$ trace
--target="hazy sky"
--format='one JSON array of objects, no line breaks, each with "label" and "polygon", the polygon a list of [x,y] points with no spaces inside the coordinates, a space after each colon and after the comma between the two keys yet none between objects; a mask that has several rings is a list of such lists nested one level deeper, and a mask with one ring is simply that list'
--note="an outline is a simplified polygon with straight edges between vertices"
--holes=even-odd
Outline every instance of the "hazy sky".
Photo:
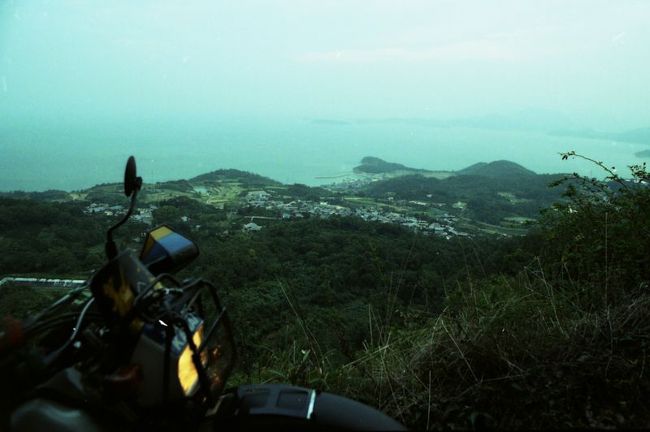
[{"label": "hazy sky", "polygon": [[5,119],[50,117],[71,119],[160,118],[167,116],[204,116],[336,118],[424,117],[441,118],[512,112],[529,107],[558,111],[587,126],[611,130],[650,126],[650,1],[646,0],[413,0],[296,0],[170,1],[0,0],[0,115]]}]

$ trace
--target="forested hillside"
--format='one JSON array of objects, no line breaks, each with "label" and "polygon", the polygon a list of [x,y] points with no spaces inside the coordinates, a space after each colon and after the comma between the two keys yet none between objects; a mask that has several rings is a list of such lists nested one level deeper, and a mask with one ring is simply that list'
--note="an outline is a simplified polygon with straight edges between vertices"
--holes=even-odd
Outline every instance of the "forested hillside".
[{"label": "forested hillside", "polygon": [[414,200],[436,203],[441,203],[451,206],[459,201],[466,204],[469,217],[476,220],[497,224],[504,218],[514,216],[533,218],[538,216],[540,210],[561,199],[561,189],[549,188],[549,184],[564,177],[560,174],[548,175],[522,175],[517,177],[473,174],[471,169],[469,174],[458,175],[442,179],[417,175],[411,175],[370,183],[364,192],[369,196],[376,198],[391,196],[395,199]]}]

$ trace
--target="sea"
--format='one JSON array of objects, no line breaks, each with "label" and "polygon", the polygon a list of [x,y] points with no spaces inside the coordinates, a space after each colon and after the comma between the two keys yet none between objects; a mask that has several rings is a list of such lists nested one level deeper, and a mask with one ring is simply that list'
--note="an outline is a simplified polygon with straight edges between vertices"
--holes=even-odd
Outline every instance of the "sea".
[{"label": "sea", "polygon": [[541,131],[444,127],[410,124],[371,122],[328,122],[309,119],[252,119],[240,118],[193,121],[128,120],[124,121],[32,121],[10,122],[0,125],[0,191],[80,190],[101,183],[121,181],[125,162],[129,154],[136,157],[139,172],[145,183],[189,178],[218,169],[233,168],[259,174],[286,183],[320,185],[334,182],[348,175],[364,156],[373,156],[412,167],[434,170],[458,170],[478,162],[510,160],[538,173],[578,173],[601,178],[606,174],[593,163],[578,159],[562,160],[560,153],[573,151],[604,163],[624,176],[629,172],[626,166],[643,162],[635,153],[650,148],[645,144],[555,136]]}]

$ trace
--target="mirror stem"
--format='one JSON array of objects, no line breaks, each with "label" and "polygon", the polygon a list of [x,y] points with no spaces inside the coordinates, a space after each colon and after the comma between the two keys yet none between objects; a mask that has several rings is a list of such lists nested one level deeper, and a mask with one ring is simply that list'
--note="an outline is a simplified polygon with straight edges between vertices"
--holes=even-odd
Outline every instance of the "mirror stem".
[{"label": "mirror stem", "polygon": [[138,193],[138,189],[135,189],[131,197],[131,202],[128,211],[124,217],[117,223],[110,228],[107,232],[107,240],[105,246],[105,251],[108,259],[111,260],[117,256],[118,252],[117,246],[113,238],[113,231],[117,229],[127,221],[131,215],[135,207],[136,199]]}]

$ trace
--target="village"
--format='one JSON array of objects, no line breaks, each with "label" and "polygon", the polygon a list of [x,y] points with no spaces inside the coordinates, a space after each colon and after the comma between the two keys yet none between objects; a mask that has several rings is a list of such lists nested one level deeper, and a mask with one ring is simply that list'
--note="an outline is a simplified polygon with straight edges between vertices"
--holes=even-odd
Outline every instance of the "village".
[{"label": "village", "polygon": [[[89,214],[100,214],[106,216],[111,216],[123,214],[127,209],[121,205],[115,205],[111,206],[105,203],[91,203],[84,209],[84,213]],[[135,209],[135,213],[132,215],[132,219],[149,225],[153,224],[153,213],[158,207],[155,205],[151,204],[146,207]]]},{"label": "village", "polygon": [[[281,215],[280,219],[286,219],[310,217],[317,217],[325,219],[335,216],[351,216],[358,217],[366,221],[396,224],[427,235],[437,235],[449,239],[454,236],[470,236],[470,234],[459,231],[454,227],[457,217],[444,212],[434,223],[416,217],[385,210],[380,206],[359,206],[354,208],[329,203],[325,201],[314,201],[297,199],[286,203],[273,198],[267,191],[251,191],[245,196],[245,201],[248,206],[277,212]],[[251,216],[251,221],[242,228],[247,231],[257,231],[263,228],[257,224],[253,220],[261,217]]]},{"label": "village", "polygon": [[[399,225],[411,230],[427,235],[434,235],[449,239],[456,236],[469,236],[471,235],[456,228],[458,217],[442,211],[440,216],[427,220],[396,211],[395,206],[391,207],[382,206],[380,202],[349,205],[340,205],[348,202],[337,198],[338,205],[328,202],[326,197],[318,201],[279,195],[276,191],[254,190],[231,202],[237,208],[259,209],[264,211],[262,215],[248,214],[243,217],[248,222],[241,226],[241,231],[252,232],[261,230],[264,226],[254,222],[264,220],[287,220],[311,217],[326,219],[332,217],[357,217],[367,221]],[[121,205],[111,205],[103,203],[90,203],[83,211],[88,214],[111,216],[122,214],[128,209]],[[154,220],[153,213],[159,207],[151,203],[144,204],[135,209],[132,219],[151,226]],[[421,211],[428,204],[423,202],[412,201],[404,204],[407,208],[413,207]],[[210,199],[210,191],[202,187],[199,195],[202,201]],[[187,222],[190,218],[185,214],[180,221]],[[224,208],[222,203],[219,208]]]}]

